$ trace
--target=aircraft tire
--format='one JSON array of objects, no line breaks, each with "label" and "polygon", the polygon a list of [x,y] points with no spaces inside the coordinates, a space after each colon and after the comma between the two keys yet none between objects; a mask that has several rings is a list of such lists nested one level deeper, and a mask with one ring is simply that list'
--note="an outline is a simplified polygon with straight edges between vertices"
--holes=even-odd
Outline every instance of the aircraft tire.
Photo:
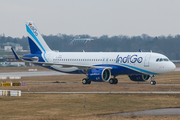
[{"label": "aircraft tire", "polygon": [[92,81],[88,80],[87,84],[91,84],[91,82]]},{"label": "aircraft tire", "polygon": [[109,81],[110,84],[114,84],[114,79],[111,78]]},{"label": "aircraft tire", "polygon": [[116,83],[117,85],[118,81],[115,77],[114,82],[115,85]]},{"label": "aircraft tire", "polygon": [[152,85],[156,85],[156,81],[151,81],[150,84]]},{"label": "aircraft tire", "polygon": [[82,81],[82,84],[87,84],[88,82],[88,80],[84,78]]},{"label": "aircraft tire", "polygon": [[156,81],[153,81],[153,84],[156,85]]}]

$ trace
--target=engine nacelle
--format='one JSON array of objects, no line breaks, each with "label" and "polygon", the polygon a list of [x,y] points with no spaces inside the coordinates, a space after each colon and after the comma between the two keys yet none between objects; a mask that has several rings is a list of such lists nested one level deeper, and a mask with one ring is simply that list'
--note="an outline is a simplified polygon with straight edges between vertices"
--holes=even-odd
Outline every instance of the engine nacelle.
[{"label": "engine nacelle", "polygon": [[137,81],[141,82],[150,80],[151,76],[149,75],[129,75],[129,77],[131,80],[132,81],[136,81],[139,82]]},{"label": "engine nacelle", "polygon": [[94,69],[90,69],[88,73],[88,76],[89,80],[98,82],[102,82],[109,81],[109,80],[111,77],[111,71],[109,69],[103,68],[96,68]]}]

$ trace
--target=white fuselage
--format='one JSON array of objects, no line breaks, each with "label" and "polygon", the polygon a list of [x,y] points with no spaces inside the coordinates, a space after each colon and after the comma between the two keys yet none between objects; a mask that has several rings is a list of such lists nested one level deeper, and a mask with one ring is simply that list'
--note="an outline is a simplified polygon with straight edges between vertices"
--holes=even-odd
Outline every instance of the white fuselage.
[{"label": "white fuselage", "polygon": [[[165,56],[161,54],[149,52],[49,52],[45,53],[44,58],[47,62],[53,63],[83,65],[95,66],[104,67],[111,67],[117,71],[113,73],[116,74],[129,74],[128,70],[131,71],[135,71],[131,74],[136,74],[140,73],[145,74],[162,74],[172,72],[176,68],[174,64]],[[59,71],[64,72],[72,72],[81,69],[78,67],[69,67],[58,65],[56,65],[51,66],[51,67]],[[159,61],[156,60],[159,59]],[[125,71],[123,72],[120,71]]]}]

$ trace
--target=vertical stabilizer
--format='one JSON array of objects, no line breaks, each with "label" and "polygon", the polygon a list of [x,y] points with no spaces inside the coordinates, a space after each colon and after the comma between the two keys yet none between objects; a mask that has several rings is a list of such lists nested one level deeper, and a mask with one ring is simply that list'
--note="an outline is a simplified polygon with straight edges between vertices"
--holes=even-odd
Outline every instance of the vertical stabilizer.
[{"label": "vertical stabilizer", "polygon": [[26,29],[28,33],[28,37],[29,43],[31,54],[44,53],[48,52],[46,51],[51,51],[51,50],[46,43],[39,32],[36,27],[32,21],[27,21],[26,24]]}]

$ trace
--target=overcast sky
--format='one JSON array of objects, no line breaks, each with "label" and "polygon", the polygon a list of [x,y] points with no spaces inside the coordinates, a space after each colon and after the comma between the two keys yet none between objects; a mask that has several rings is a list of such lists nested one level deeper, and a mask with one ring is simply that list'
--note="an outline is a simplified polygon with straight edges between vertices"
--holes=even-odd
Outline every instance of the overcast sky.
[{"label": "overcast sky", "polygon": [[48,35],[52,34],[55,35],[59,33],[66,34],[71,34],[76,35],[83,34],[87,34],[91,36],[95,36],[110,35],[108,36],[120,35],[137,36],[144,33],[153,36],[158,36],[163,35],[168,36],[169,34],[174,35],[180,34],[180,0],[0,0],[0,35],[5,34],[6,36],[17,37],[21,37],[27,35],[25,27],[25,21],[34,21],[34,22],[41,34]]}]

